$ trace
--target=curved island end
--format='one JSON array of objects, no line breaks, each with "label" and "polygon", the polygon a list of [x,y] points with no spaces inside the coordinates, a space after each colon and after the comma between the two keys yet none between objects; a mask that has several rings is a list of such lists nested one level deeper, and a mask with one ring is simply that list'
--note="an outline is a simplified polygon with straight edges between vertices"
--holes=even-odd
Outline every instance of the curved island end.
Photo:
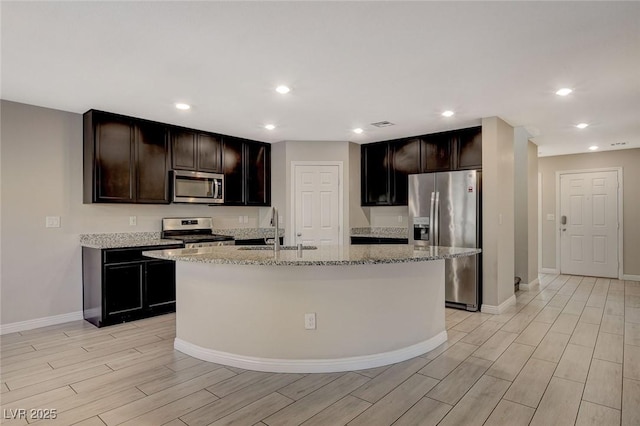
[{"label": "curved island end", "polygon": [[[181,352],[203,360],[251,370],[272,372],[307,373],[349,371],[376,367],[402,361],[430,351],[447,340],[445,325],[444,259],[478,254],[480,249],[440,247],[415,247],[411,245],[362,245],[358,246],[322,246],[299,253],[295,250],[282,250],[276,254],[271,250],[231,246],[191,249],[164,250],[144,252],[145,256],[176,261],[176,337],[174,347]],[[315,314],[316,329],[306,329],[305,314]]]}]

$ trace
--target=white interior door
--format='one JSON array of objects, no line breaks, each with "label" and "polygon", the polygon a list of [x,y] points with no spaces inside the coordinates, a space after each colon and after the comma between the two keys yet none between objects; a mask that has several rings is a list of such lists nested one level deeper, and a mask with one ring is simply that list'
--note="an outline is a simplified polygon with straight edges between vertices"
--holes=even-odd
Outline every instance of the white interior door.
[{"label": "white interior door", "polygon": [[593,172],[562,174],[560,178],[560,215],[561,273],[568,274],[618,278],[618,173],[614,171]]},{"label": "white interior door", "polygon": [[342,245],[341,224],[342,212],[340,182],[341,167],[337,164],[326,165],[316,164],[303,165],[295,163],[293,176],[294,180],[293,185],[294,227],[292,235],[297,242],[296,234],[301,233],[302,244],[309,245]]}]

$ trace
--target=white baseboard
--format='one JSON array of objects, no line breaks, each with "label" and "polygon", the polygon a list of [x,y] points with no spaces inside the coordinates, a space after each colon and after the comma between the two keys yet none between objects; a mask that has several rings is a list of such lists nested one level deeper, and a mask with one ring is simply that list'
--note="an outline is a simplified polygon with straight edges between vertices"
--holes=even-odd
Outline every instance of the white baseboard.
[{"label": "white baseboard", "polygon": [[482,304],[481,307],[481,312],[491,314],[495,314],[497,315],[502,313],[510,306],[516,304],[516,298],[515,294],[508,299],[499,305],[499,306]]},{"label": "white baseboard", "polygon": [[29,320],[0,325],[0,335],[29,330],[42,327],[50,326],[72,321],[81,320],[83,319],[83,310],[74,312]]},{"label": "white baseboard", "polygon": [[522,281],[519,285],[519,289],[521,290],[528,291],[540,289],[539,288],[540,283],[538,278],[537,278],[530,283],[522,283]]},{"label": "white baseboard", "polygon": [[626,280],[635,281],[640,281],[640,275],[623,274],[622,279]]},{"label": "white baseboard", "polygon": [[539,272],[545,274],[559,274],[559,270],[556,268],[541,268]]},{"label": "white baseboard", "polygon": [[407,360],[423,354],[436,348],[447,340],[447,332],[443,331],[428,340],[400,349],[376,354],[343,358],[329,359],[284,359],[260,358],[228,353],[201,347],[177,338],[174,341],[174,349],[196,358],[206,361],[256,371],[283,373],[320,373],[350,371],[379,367]]}]

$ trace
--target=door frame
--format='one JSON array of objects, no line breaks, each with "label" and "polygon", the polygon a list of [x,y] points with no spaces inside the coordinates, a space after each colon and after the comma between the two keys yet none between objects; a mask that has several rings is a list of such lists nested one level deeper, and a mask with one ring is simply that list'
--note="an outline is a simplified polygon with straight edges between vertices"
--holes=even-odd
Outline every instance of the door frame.
[{"label": "door frame", "polygon": [[607,167],[603,168],[571,170],[556,171],[556,220],[555,224],[556,246],[556,266],[558,273],[562,274],[561,261],[561,245],[560,241],[561,235],[559,223],[560,218],[561,190],[560,180],[562,175],[581,173],[604,172],[609,172],[613,171],[617,172],[618,188],[618,248],[618,279],[623,279],[623,261],[624,259],[623,250],[623,178],[622,167]]},{"label": "door frame", "polygon": [[344,245],[345,232],[344,227],[344,199],[343,184],[344,180],[343,169],[343,161],[291,161],[290,175],[291,177],[291,193],[290,202],[291,202],[290,227],[291,231],[288,236],[290,245],[295,245],[295,229],[296,211],[295,213],[296,189],[295,172],[297,166],[338,166],[338,190],[339,202],[338,206],[339,222],[339,244],[340,246]]}]

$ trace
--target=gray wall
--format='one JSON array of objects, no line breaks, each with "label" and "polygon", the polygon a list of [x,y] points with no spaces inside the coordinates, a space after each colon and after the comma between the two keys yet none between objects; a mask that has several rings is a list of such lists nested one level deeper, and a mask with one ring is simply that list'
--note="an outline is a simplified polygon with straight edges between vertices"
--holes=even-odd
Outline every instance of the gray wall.
[{"label": "gray wall", "polygon": [[[267,208],[242,207],[171,205],[116,205],[82,204],[82,115],[5,101],[1,101],[0,191],[2,195],[0,213],[0,244],[3,249],[0,253],[1,306],[0,323],[5,324],[82,311],[81,254],[78,234],[85,233],[149,231],[160,231],[162,217],[200,215],[214,217],[214,226],[224,228],[258,226],[261,213]],[[61,228],[45,228],[45,216],[61,216]],[[238,216],[249,216],[249,224],[238,224]],[[130,215],[137,216],[137,226],[128,226]]]},{"label": "gray wall", "polygon": [[514,129],[500,118],[493,117],[482,119],[483,205],[482,209],[483,219],[483,291],[482,304],[496,307],[508,300],[514,293],[514,179]]},{"label": "gray wall", "polygon": [[[343,219],[343,244],[349,244],[350,212],[351,169],[350,152],[351,143],[344,141],[286,141],[273,144],[278,146],[278,152],[280,156],[284,153],[284,163],[281,159],[276,159],[278,167],[283,167],[285,175],[284,185],[276,186],[272,184],[273,192],[279,192],[278,198],[284,208],[280,207],[285,225],[285,235],[293,234],[290,231],[293,208],[291,204],[291,190],[292,186],[291,163],[295,161],[335,161],[342,162],[343,172],[341,179],[343,190],[343,206],[344,210]],[[289,244],[293,244],[293,240],[287,240]]]},{"label": "gray wall", "polygon": [[552,270],[560,267],[556,263],[556,220],[546,220],[548,214],[556,214],[556,172],[562,171],[596,169],[610,167],[623,167],[623,271],[625,275],[640,276],[640,154],[640,148],[633,149],[599,152],[538,158],[539,170],[542,176],[542,268]]},{"label": "gray wall", "polygon": [[528,140],[529,134],[522,128],[516,128],[514,132],[514,183],[515,245],[515,275],[521,278],[523,284],[532,284],[538,277],[538,235],[537,228],[538,224],[537,193],[538,180],[537,175],[537,146]]}]

